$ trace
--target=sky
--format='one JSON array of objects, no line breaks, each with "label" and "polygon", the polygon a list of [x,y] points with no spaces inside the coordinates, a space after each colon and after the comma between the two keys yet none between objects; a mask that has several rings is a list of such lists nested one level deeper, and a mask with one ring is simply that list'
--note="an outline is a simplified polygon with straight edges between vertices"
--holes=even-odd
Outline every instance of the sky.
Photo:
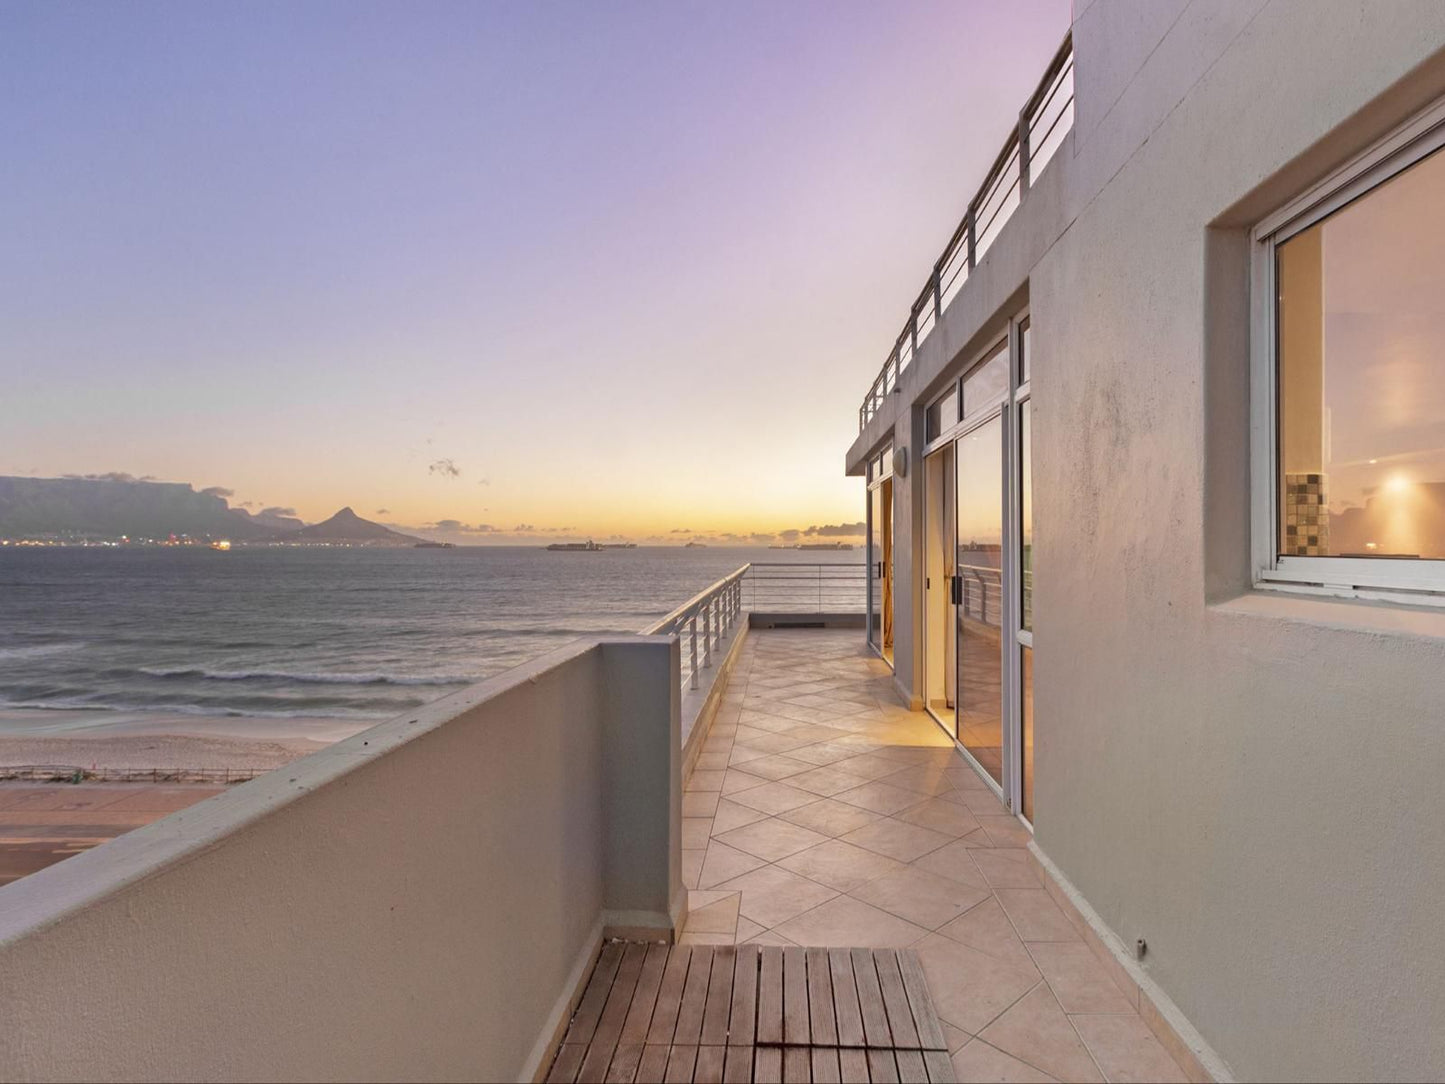
[{"label": "sky", "polygon": [[735,540],[858,523],[864,511],[863,483],[842,473],[859,406],[938,255],[1069,24],[1068,1],[905,3],[405,3],[87,4],[8,1],[0,14],[0,474],[43,476],[120,472],[230,491],[233,505],[287,508],[314,522],[344,506],[393,526],[440,524],[460,541],[510,541],[536,535]]}]

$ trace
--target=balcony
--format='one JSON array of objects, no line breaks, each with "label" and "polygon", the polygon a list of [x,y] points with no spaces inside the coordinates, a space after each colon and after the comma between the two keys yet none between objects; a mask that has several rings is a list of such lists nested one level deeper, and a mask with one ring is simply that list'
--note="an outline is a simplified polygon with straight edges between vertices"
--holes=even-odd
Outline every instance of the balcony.
[{"label": "balcony", "polygon": [[0,1074],[7,1078],[384,1078],[581,1079],[553,1059],[602,946],[609,941],[915,950],[960,1074],[1040,1071],[1068,1079],[1184,1078],[1138,1011],[1138,991],[1026,848],[1030,837],[930,720],[897,704],[886,667],[865,649],[861,616],[822,603],[782,613],[763,573],[741,569],[661,621],[663,632],[577,643],[198,803],[0,891],[0,999],[9,1015],[0,1035]]}]

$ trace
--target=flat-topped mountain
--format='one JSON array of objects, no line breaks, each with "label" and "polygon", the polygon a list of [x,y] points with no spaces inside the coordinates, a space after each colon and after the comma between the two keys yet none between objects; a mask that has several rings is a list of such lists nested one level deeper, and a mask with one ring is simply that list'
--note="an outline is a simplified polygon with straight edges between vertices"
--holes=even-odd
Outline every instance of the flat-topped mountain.
[{"label": "flat-topped mountain", "polygon": [[301,526],[299,519],[280,524],[283,517],[254,517],[242,509],[231,509],[224,498],[213,493],[197,492],[190,484],[108,479],[68,478],[36,478],[0,476],[0,537],[165,538],[170,535],[258,542]]},{"label": "flat-topped mountain", "polygon": [[330,542],[381,546],[413,546],[423,541],[419,538],[401,533],[359,516],[349,506],[343,508],[325,521],[277,536],[277,542],[320,543]]}]

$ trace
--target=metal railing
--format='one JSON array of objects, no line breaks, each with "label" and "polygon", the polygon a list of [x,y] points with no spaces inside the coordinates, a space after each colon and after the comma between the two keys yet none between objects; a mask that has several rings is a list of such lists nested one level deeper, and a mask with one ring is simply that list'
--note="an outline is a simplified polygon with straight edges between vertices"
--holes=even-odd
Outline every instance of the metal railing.
[{"label": "metal railing", "polygon": [[676,634],[682,641],[680,678],[692,690],[699,689],[699,670],[712,667],[713,650],[719,650],[743,610],[742,583],[751,566],[746,564],[704,590],[652,625],[641,630],[643,635]]},{"label": "metal railing", "polygon": [[885,397],[893,392],[924,340],[1016,208],[1026,199],[1031,183],[1055,153],[1073,123],[1074,63],[1071,33],[1066,35],[981,185],[910,310],[909,318],[859,410],[859,431],[881,410]]},{"label": "metal railing", "polygon": [[959,603],[963,616],[977,620],[982,623],[997,626],[1002,625],[1003,605],[1001,571],[996,567],[959,564],[957,571],[961,584],[961,597]]},{"label": "metal railing", "polygon": [[753,563],[745,583],[745,597],[749,611],[779,613],[860,613],[865,612],[870,568],[864,563],[823,563],[779,562],[775,563]]},{"label": "metal railing", "polygon": [[86,782],[167,783],[185,782],[230,784],[249,780],[272,771],[273,767],[203,768],[172,767],[156,768],[114,768],[96,767],[88,768],[70,765],[0,765],[0,780],[15,781],[81,783]]}]

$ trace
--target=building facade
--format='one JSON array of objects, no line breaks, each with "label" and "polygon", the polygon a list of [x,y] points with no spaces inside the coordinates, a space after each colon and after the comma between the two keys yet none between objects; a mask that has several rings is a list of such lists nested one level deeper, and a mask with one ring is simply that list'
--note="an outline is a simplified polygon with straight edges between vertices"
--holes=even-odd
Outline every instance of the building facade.
[{"label": "building facade", "polygon": [[1445,152],[1445,6],[1435,3],[1095,1],[1078,3],[1072,31],[931,273],[865,402],[845,467],[866,480],[871,569],[869,642],[893,667],[897,692],[931,716],[1034,833],[1033,849],[1215,1073],[1246,1079],[1432,1078],[1445,1063],[1445,927],[1437,913],[1445,882],[1438,846],[1445,823]]}]

